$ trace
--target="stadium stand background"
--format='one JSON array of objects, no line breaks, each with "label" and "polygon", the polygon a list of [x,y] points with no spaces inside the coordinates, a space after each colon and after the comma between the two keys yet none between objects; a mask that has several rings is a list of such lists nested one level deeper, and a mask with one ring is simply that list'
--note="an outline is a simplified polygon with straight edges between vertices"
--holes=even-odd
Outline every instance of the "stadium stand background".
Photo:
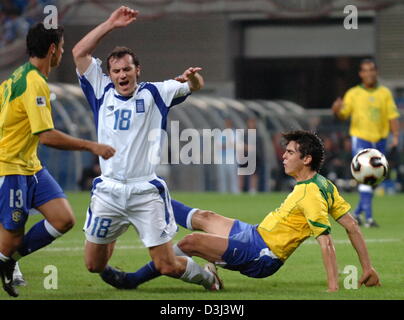
[{"label": "stadium stand background", "polygon": [[[142,66],[141,80],[156,81],[173,77],[191,65],[203,66],[206,87],[201,93],[191,96],[184,105],[173,109],[168,120],[180,120],[180,130],[188,128],[203,129],[224,128],[224,118],[231,118],[236,128],[247,128],[246,121],[251,118],[257,118],[257,133],[262,141],[263,168],[260,168],[259,191],[284,190],[289,188],[291,181],[280,171],[279,131],[302,128],[316,130],[324,138],[329,156],[323,172],[349,192],[353,187],[349,171],[349,143],[347,139],[347,124],[334,119],[329,109],[333,100],[359,81],[357,74],[358,61],[366,57],[373,57],[378,63],[381,82],[392,89],[402,116],[404,112],[404,48],[401,44],[404,27],[404,1],[368,0],[348,1],[359,9],[358,30],[347,30],[343,28],[345,0],[267,0],[245,1],[214,0],[204,1],[180,0],[117,1],[35,0],[1,0],[0,5],[0,80],[4,80],[19,65],[25,61],[25,33],[30,24],[44,18],[43,8],[50,3],[58,8],[60,23],[65,26],[65,51],[63,63],[50,77],[55,126],[75,136],[96,139],[91,113],[77,83],[71,50],[75,43],[119,5],[128,5],[141,11],[141,18],[122,33],[112,33],[94,54],[103,59],[115,45],[125,45],[134,49],[139,56]],[[40,157],[63,187],[69,190],[77,190],[83,170],[94,166],[94,158],[88,153],[66,152],[40,147]],[[214,165],[161,165],[160,174],[167,178],[172,190],[212,191],[218,189]],[[402,190],[404,175],[404,137],[402,135],[398,158],[390,160],[393,165],[392,178],[396,182],[394,190]],[[401,117],[402,134],[404,136],[404,123]]]}]

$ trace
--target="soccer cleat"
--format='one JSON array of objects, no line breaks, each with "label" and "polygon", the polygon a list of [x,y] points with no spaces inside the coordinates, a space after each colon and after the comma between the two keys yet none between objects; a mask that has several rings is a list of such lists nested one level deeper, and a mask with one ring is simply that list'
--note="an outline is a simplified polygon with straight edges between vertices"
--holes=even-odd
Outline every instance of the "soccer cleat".
[{"label": "soccer cleat", "polygon": [[372,220],[371,221],[367,221],[365,224],[366,229],[367,228],[371,228],[374,227],[378,228],[380,226],[375,222],[377,221]]},{"label": "soccer cleat", "polygon": [[204,270],[209,272],[213,274],[214,277],[214,281],[210,287],[205,289],[211,291],[218,291],[223,289],[224,287],[223,282],[218,275],[218,272],[216,266],[212,263],[208,263],[204,266]]},{"label": "soccer cleat", "polygon": [[11,259],[3,263],[2,261],[0,264],[0,276],[3,284],[3,288],[10,296],[14,297],[18,297],[19,295],[18,291],[16,289],[13,284],[13,274],[16,262],[15,260]]},{"label": "soccer cleat", "polygon": [[[104,282],[118,289],[129,289],[126,284],[126,273],[110,266],[107,266],[104,270],[104,271],[100,273],[100,276]],[[130,288],[133,289],[135,288]]]},{"label": "soccer cleat", "polygon": [[16,275],[18,276],[13,276],[13,280],[12,282],[13,286],[27,286],[27,282],[25,280],[22,275]]}]

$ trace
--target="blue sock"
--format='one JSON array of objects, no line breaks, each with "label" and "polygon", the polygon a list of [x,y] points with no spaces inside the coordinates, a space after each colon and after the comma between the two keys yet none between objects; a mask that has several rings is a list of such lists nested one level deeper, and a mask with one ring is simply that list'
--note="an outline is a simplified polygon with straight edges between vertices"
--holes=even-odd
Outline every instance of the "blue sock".
[{"label": "blue sock", "polygon": [[194,208],[189,207],[178,201],[172,199],[171,202],[172,207],[176,222],[178,224],[187,229],[191,229],[192,231],[192,227],[190,224],[189,217],[188,217],[191,212]]},{"label": "blue sock", "polygon": [[365,213],[366,220],[368,220],[372,219],[372,205],[373,193],[369,192],[364,192],[362,193],[361,193],[363,204],[363,209]]},{"label": "blue sock", "polygon": [[20,258],[38,250],[39,249],[48,245],[52,242],[58,237],[63,234],[60,233],[45,220],[42,220],[31,227],[27,234],[24,235],[23,242],[17,251],[13,256],[17,261]]},{"label": "blue sock", "polygon": [[162,275],[161,274],[155,267],[154,262],[153,263],[152,261],[145,265],[135,272],[126,274],[125,282],[125,286],[129,289],[133,289],[143,283],[153,279]]}]

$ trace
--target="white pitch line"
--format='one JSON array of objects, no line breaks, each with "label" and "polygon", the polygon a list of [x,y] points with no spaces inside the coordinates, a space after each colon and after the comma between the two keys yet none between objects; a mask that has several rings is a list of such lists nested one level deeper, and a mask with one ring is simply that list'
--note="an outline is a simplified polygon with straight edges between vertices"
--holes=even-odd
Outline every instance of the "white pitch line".
[{"label": "white pitch line", "polygon": [[[74,251],[82,251],[84,250],[84,246],[80,247],[64,247],[46,248],[42,249],[42,251],[53,252]],[[365,239],[366,244],[367,243],[386,243],[401,242],[404,240],[402,239]],[[134,249],[136,250],[141,249],[145,249],[146,248],[141,245],[137,246],[131,245],[123,245],[119,246],[114,247],[119,250],[130,250]],[[343,240],[334,240],[332,241],[336,244],[350,244],[350,241],[347,239]],[[317,241],[313,240],[307,240],[302,244],[317,244]]]},{"label": "white pitch line", "polygon": [[[400,242],[404,240],[402,239],[395,239],[391,238],[393,239],[365,239],[365,242],[368,243],[383,243]],[[337,240],[333,239],[333,242],[336,244],[349,244],[351,243],[349,239]],[[314,240],[308,240],[303,243],[304,244],[317,244],[318,242]]]},{"label": "white pitch line", "polygon": [[[42,249],[42,251],[54,252],[65,251],[82,251],[84,250],[84,246],[82,247],[64,247],[46,248]],[[141,246],[117,246],[114,248],[120,250],[142,249],[146,249],[145,247]]]}]

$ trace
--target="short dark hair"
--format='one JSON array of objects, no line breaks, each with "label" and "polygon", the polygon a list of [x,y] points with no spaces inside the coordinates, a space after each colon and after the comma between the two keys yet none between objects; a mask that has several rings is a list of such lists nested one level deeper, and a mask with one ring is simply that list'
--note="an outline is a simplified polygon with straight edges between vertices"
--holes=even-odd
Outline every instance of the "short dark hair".
[{"label": "short dark hair", "polygon": [[373,59],[367,58],[366,59],[362,59],[360,62],[359,66],[359,70],[360,72],[362,70],[362,66],[365,64],[374,64],[374,65],[377,71],[377,66],[376,62]]},{"label": "short dark hair", "polygon": [[60,42],[63,37],[64,31],[64,27],[60,26],[56,29],[48,28],[50,29],[45,28],[44,24],[41,22],[32,26],[29,30],[26,38],[26,42],[27,52],[30,57],[45,58],[52,43],[53,43],[57,46]]},{"label": "short dark hair", "polygon": [[107,70],[109,74],[110,68],[110,60],[111,58],[115,58],[119,59],[128,54],[129,55],[131,56],[136,67],[140,66],[140,62],[138,58],[135,54],[130,48],[124,47],[118,46],[120,47],[115,47],[112,52],[108,55],[107,60]]},{"label": "short dark hair", "polygon": [[317,134],[313,133],[309,131],[301,130],[297,130],[295,131],[287,132],[282,134],[286,146],[289,142],[294,141],[299,145],[299,151],[301,154],[301,158],[310,155],[312,159],[310,166],[313,171],[319,172],[323,163],[324,159],[324,145],[322,141]]}]

